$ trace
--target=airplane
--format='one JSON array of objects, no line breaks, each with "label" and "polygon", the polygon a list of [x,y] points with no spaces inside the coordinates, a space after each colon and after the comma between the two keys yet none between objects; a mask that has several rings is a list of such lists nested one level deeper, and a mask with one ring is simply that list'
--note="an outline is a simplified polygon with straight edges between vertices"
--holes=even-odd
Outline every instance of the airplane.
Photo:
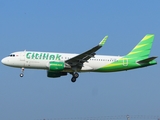
[{"label": "airplane", "polygon": [[21,68],[20,78],[24,76],[24,70],[25,68],[32,69],[42,69],[47,70],[47,77],[54,78],[65,76],[69,73],[72,75],[71,81],[76,83],[76,80],[79,76],[79,72],[110,72],[125,71],[133,69],[145,67],[157,64],[158,63],[154,60],[157,58],[156,56],[150,57],[149,56],[152,45],[154,38],[154,34],[148,34],[144,36],[144,37],[133,49],[133,50],[126,55],[124,56],[114,56],[100,55],[96,55],[96,51],[103,47],[108,37],[109,36],[105,36],[99,44],[92,48],[87,51],[86,51],[81,54],[62,53],[50,52],[25,51],[27,50],[10,53],[10,55],[2,59],[1,61],[4,65],[12,67]]}]

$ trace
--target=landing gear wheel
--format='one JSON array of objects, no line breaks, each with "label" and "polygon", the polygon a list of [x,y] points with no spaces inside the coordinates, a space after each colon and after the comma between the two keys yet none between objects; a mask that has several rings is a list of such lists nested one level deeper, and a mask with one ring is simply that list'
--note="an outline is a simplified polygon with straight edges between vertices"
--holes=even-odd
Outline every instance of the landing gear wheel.
[{"label": "landing gear wheel", "polygon": [[25,75],[22,73],[21,72],[20,77],[23,77]]},{"label": "landing gear wheel", "polygon": [[72,75],[76,78],[80,77],[79,76],[79,74],[77,72]]},{"label": "landing gear wheel", "polygon": [[24,76],[23,72],[24,74],[24,67],[22,67],[21,70],[20,77],[23,77]]},{"label": "landing gear wheel", "polygon": [[72,77],[71,80],[72,82],[76,82],[76,78],[74,77]]}]

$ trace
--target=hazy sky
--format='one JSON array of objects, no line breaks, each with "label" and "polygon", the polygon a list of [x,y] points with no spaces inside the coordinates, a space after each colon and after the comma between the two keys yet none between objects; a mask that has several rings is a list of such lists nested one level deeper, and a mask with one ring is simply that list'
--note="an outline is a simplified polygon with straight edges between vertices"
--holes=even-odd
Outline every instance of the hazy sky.
[{"label": "hazy sky", "polygon": [[[0,53],[1,59],[12,52],[24,50],[47,51],[77,53],[81,53],[89,49],[98,44],[105,35],[108,35],[109,37],[104,47],[97,52],[97,54],[114,55],[124,55],[128,53],[146,34],[151,33],[155,34],[155,39],[150,56],[160,56],[160,52],[159,48],[160,44],[160,0],[96,0],[56,0],[58,1],[50,0],[0,0]],[[34,120],[46,118],[64,118],[87,117],[109,116],[130,115],[160,115],[160,70],[159,64],[149,67],[135,70],[113,73],[81,73],[76,83],[71,83],[71,75],[70,75],[55,79],[47,78],[46,71],[42,70],[25,70],[25,74],[23,78],[19,77],[21,70],[19,69],[7,67],[1,64],[0,65],[1,74],[0,81],[0,120]],[[160,63],[159,57],[157,60]]]}]

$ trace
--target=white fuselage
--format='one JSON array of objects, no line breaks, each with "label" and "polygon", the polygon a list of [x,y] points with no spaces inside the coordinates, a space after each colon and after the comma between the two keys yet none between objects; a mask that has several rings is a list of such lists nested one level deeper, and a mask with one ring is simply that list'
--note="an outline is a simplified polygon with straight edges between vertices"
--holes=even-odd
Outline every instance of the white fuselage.
[{"label": "white fuselage", "polygon": [[[49,62],[52,61],[65,61],[73,57],[78,55],[79,54],[62,53],[44,52],[26,51],[22,51],[18,52],[15,52],[9,55],[9,56],[2,59],[2,63],[8,66],[20,68],[24,68],[37,69],[44,69],[48,70],[49,66]],[[97,69],[101,68],[101,67],[116,61],[117,60],[121,58],[120,56],[113,56],[99,55],[95,55],[94,57],[89,59],[89,60],[84,63],[82,69],[80,70],[81,72],[86,71],[93,71]],[[72,71],[69,69],[65,69],[67,70],[62,70],[66,72]]]}]

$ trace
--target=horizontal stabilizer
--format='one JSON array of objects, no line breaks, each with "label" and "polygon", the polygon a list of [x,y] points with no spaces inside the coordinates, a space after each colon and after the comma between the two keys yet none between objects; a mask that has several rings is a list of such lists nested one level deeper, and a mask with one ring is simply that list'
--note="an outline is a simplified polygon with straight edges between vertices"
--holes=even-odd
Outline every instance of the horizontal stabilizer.
[{"label": "horizontal stabilizer", "polygon": [[149,58],[141,60],[136,63],[138,63],[142,64],[143,63],[148,63],[153,60],[157,58],[158,57],[149,57]]}]

